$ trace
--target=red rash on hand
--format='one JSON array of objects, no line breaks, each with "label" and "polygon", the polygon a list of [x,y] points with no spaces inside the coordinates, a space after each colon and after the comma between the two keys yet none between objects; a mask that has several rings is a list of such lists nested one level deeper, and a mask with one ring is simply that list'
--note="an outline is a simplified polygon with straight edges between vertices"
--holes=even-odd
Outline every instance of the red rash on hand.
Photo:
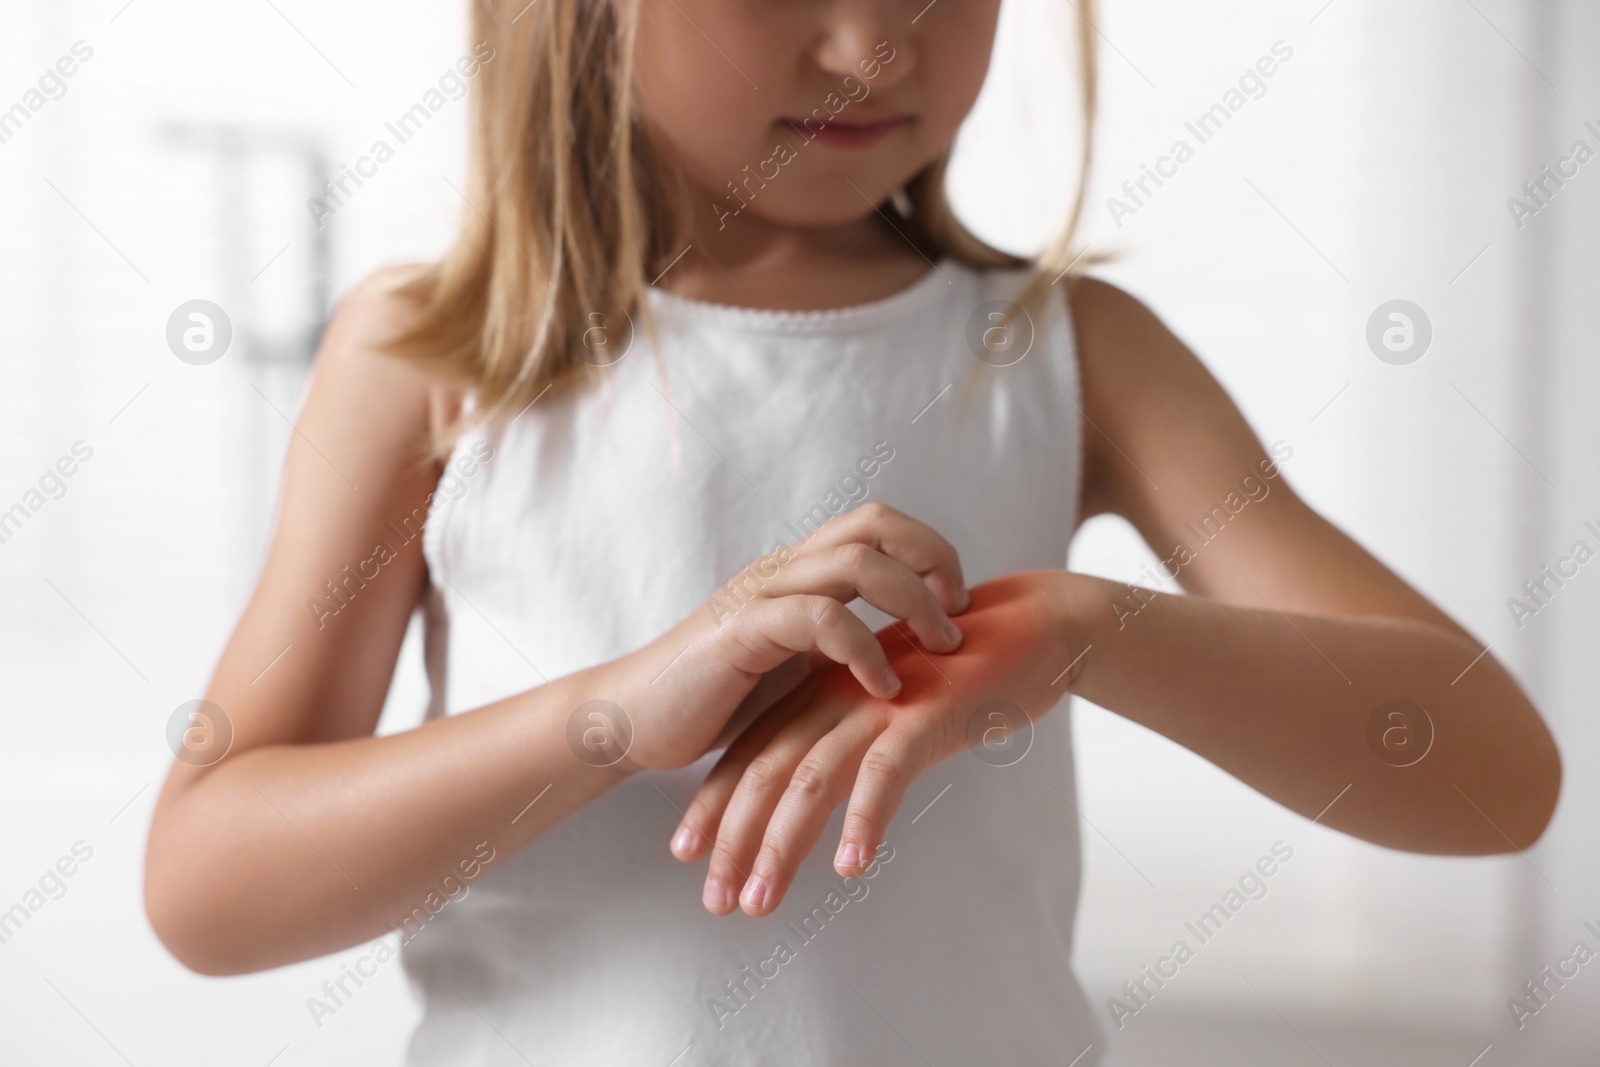
[{"label": "red rash on hand", "polygon": [[829,666],[817,701],[832,700],[872,707],[894,718],[909,715],[929,718],[938,738],[933,759],[944,758],[965,745],[965,714],[990,699],[1012,700],[1032,716],[1044,713],[1067,692],[1067,684],[1052,685],[1071,662],[1066,635],[1049,603],[1049,580],[1060,572],[1033,572],[1008,575],[972,588],[970,608],[955,618],[965,637],[961,648],[944,656],[923,651],[903,625],[895,622],[877,633],[889,659],[905,686],[893,700],[882,700],[865,693],[847,669],[837,665]]},{"label": "red rash on hand", "polygon": [[[842,874],[860,873],[860,857],[874,855],[910,781],[934,764],[992,737],[996,729],[1016,729],[1050,709],[1068,690],[1061,681],[1071,660],[1072,629],[1068,624],[1062,570],[1009,575],[971,590],[969,609],[956,618],[965,638],[956,651],[938,656],[917,645],[906,627],[894,622],[877,635],[903,684],[894,699],[871,696],[845,665],[829,664],[774,712],[772,732],[757,733],[749,746],[731,746],[692,802],[686,824],[712,828],[716,835],[705,898],[709,910],[722,915],[738,905],[751,915],[768,914],[781,900],[799,861],[817,841],[830,810],[848,795],[849,804],[835,870]],[[810,789],[797,772],[804,758],[812,761]],[[767,773],[751,777],[746,771],[765,756]],[[1008,702],[1026,715],[990,706],[995,701]],[[680,851],[685,860],[700,850]],[[748,729],[762,731],[761,719]]]}]

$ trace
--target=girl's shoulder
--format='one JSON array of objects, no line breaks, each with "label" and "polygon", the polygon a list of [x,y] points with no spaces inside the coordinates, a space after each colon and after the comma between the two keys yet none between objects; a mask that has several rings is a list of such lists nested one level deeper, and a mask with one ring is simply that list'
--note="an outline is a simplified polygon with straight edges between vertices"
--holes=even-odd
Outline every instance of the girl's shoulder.
[{"label": "girl's shoulder", "polygon": [[416,418],[421,411],[426,419],[413,429],[436,441],[462,412],[468,392],[461,386],[389,350],[389,341],[407,330],[416,320],[419,309],[411,288],[425,267],[414,264],[395,264],[377,268],[361,280],[340,299],[316,358],[318,371],[334,377],[364,380],[370,390],[357,398],[363,408]]},{"label": "girl's shoulder", "polygon": [[1068,279],[1066,296],[1077,344],[1078,357],[1085,373],[1096,378],[1108,388],[1125,387],[1132,390],[1171,389],[1183,395],[1196,374],[1205,373],[1198,359],[1142,300],[1115,285],[1085,274]]}]

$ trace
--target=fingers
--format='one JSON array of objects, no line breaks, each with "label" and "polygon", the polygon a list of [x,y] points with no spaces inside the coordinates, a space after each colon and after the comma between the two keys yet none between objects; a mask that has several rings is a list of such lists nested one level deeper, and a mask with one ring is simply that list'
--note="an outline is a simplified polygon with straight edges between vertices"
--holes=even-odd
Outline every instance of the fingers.
[{"label": "fingers", "polygon": [[909,786],[931,763],[931,754],[926,737],[916,735],[914,727],[902,724],[891,727],[876,738],[860,759],[834,863],[835,871],[844,876],[859,876],[870,862],[904,796]]},{"label": "fingers", "polygon": [[970,602],[954,547],[929,527],[876,502],[827,523],[800,545],[781,549],[752,563],[706,603],[720,647],[735,654],[726,664],[748,676],[764,675],[797,653],[815,651],[846,666],[868,692],[884,699],[896,695],[901,686],[875,633],[843,605],[859,596],[895,619],[904,619],[927,650],[939,653],[955,652],[964,638],[949,613],[964,610]]},{"label": "fingers", "polygon": [[881,503],[869,502],[820,527],[809,539],[793,547],[798,553],[813,552],[853,542],[865,544],[898,562],[923,579],[949,614],[958,614],[966,609],[969,599],[959,558],[954,547],[931,527]]},{"label": "fingers", "polygon": [[671,852],[681,860],[693,860],[706,852],[715,840],[723,813],[746,767],[787,724],[809,704],[817,685],[808,683],[778,702],[733,740],[701,785],[684,814],[670,844]]},{"label": "fingers", "polygon": [[961,645],[962,634],[930,587],[908,566],[862,542],[851,542],[798,556],[765,583],[764,594],[774,597],[805,593],[825,595],[846,603],[858,596],[889,616],[906,621],[928,651],[950,653]]},{"label": "fingers", "polygon": [[833,867],[842,877],[860,876],[871,863],[910,784],[935,760],[937,744],[934,734],[915,717],[895,716],[894,707],[826,699],[816,702],[804,686],[779,702],[737,739],[713,769],[693,799],[673,839],[672,850],[679,859],[692,860],[710,849],[711,858],[703,895],[704,905],[715,914],[726,914],[739,907],[752,916],[768,915],[781,904],[800,866],[818,842],[836,806],[850,798]]},{"label": "fingers", "polygon": [[744,668],[760,674],[784,657],[782,650],[801,652],[816,649],[832,661],[845,665],[870,694],[889,699],[901,690],[901,680],[891,667],[877,635],[839,600],[823,595],[795,595],[772,599],[761,598],[751,601],[740,613],[741,624],[730,631],[730,636],[740,642],[750,655]]},{"label": "fingers", "polygon": [[[751,886],[751,869],[772,813],[808,752],[834,725],[833,718],[805,713],[786,723],[758,754],[743,767],[718,825],[703,895],[704,906],[715,914],[731,913]],[[848,788],[848,778],[833,784],[841,791]]]},{"label": "fingers", "polygon": [[[744,911],[754,917],[768,914],[780,905],[802,863],[818,842],[835,808],[849,791],[861,763],[882,726],[869,715],[851,715],[818,741],[796,767],[764,828],[750,828],[762,836],[739,900]],[[740,830],[733,829],[742,848],[748,845]],[[723,833],[733,830],[725,818]],[[858,858],[852,865],[865,866]]]}]

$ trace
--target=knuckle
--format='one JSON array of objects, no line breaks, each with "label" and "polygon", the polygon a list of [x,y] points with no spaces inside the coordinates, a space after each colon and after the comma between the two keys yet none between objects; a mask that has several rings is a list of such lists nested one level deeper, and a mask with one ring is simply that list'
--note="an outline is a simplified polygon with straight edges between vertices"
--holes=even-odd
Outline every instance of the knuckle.
[{"label": "knuckle", "polygon": [[770,841],[764,841],[759,850],[752,870],[761,872],[764,876],[773,877],[786,866],[785,857],[781,849],[775,844]]},{"label": "knuckle", "polygon": [[894,509],[881,501],[873,500],[865,503],[856,509],[856,513],[860,515],[862,519],[872,523],[878,523],[898,514]]},{"label": "knuckle", "polygon": [[818,760],[808,757],[795,769],[790,782],[789,790],[798,800],[826,800],[830,793],[833,776],[829,769]]},{"label": "knuckle", "polygon": [[718,630],[712,637],[712,650],[736,662],[758,655],[770,643],[763,630],[767,621],[763,612],[752,612],[735,615],[726,626]]},{"label": "knuckle", "polygon": [[842,616],[849,613],[840,602],[830,597],[817,596],[810,599],[807,605],[807,616],[817,630],[835,630],[848,623]]},{"label": "knuckle", "polygon": [[868,572],[875,562],[878,554],[873,548],[863,542],[853,542],[841,547],[838,551],[839,563],[848,575],[859,577]]},{"label": "knuckle", "polygon": [[860,777],[882,786],[897,787],[906,780],[906,769],[902,760],[894,754],[875,749],[868,752],[861,762]]},{"label": "knuckle", "polygon": [[726,836],[719,836],[713,846],[711,860],[712,869],[737,871],[739,867],[738,860],[738,850],[732,839]]},{"label": "knuckle", "polygon": [[852,809],[847,812],[842,827],[843,839],[870,842],[876,839],[878,832],[878,828],[870,818],[862,812]]},{"label": "knuckle", "polygon": [[783,769],[777,758],[762,756],[752,760],[745,769],[741,778],[740,787],[745,790],[759,794],[767,793],[786,779]]}]

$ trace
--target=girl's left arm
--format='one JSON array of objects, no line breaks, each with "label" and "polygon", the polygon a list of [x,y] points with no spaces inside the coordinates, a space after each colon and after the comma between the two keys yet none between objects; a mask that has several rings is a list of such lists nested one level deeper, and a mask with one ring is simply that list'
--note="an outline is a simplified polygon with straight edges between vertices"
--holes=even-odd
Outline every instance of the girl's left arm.
[{"label": "girl's left arm", "polygon": [[1111,511],[1127,518],[1162,559],[1174,562],[1186,597],[1075,583],[1069,614],[1089,651],[1073,691],[1171,738],[1293,809],[1323,822],[1379,844],[1422,852],[1474,854],[1527,848],[1542,834],[1557,801],[1562,767],[1553,739],[1537,710],[1486,646],[1296,496],[1275,470],[1294,443],[1275,444],[1271,459],[1229,397],[1195,357],[1141,302],[1105,283],[1083,278],[1070,292],[1084,382],[1084,514]]},{"label": "girl's left arm", "polygon": [[[1187,595],[1170,595],[1060,570],[1011,575],[973,589],[961,650],[932,658],[902,640],[889,654],[906,687],[892,702],[870,697],[837,669],[763,718],[729,748],[687,811],[679,858],[694,859],[714,840],[708,881],[724,883],[753,915],[772,911],[838,802],[850,799],[835,869],[855,875],[871,860],[907,787],[925,768],[1014,723],[1004,707],[1043,715],[1069,690],[1176,741],[1305,817],[1389,847],[1429,853],[1486,854],[1527,848],[1543,833],[1559,794],[1561,763],[1549,730],[1511,676],[1480,642],[1293,494],[1231,400],[1200,363],[1141,303],[1108,285],[1083,279],[1070,291],[1083,379],[1083,515],[1114,512],[1127,518],[1180,581]],[[1293,450],[1275,445],[1277,461]]]}]

